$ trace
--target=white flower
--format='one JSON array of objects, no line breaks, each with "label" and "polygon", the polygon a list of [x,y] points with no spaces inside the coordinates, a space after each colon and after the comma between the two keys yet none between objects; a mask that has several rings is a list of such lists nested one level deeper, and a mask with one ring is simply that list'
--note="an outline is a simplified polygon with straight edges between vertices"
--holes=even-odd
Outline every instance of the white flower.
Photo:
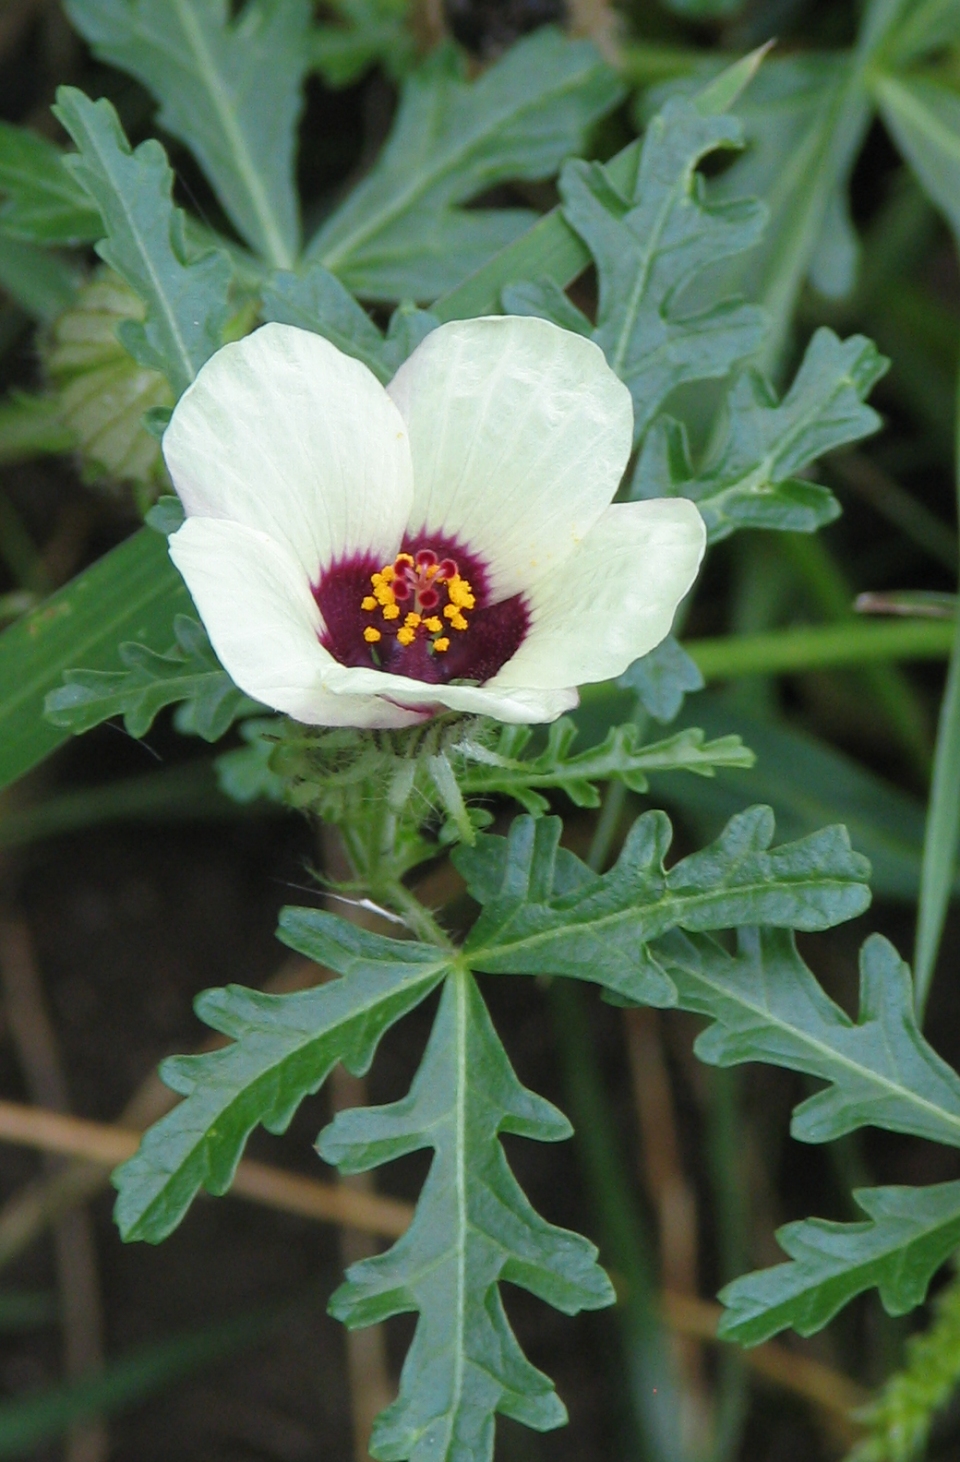
[{"label": "white flower", "polygon": [[308,724],[399,728],[448,708],[520,723],[550,721],[577,704],[577,684],[611,678],[662,640],[699,567],[706,535],[694,504],[680,498],[611,504],[631,450],[631,397],[593,343],[537,318],[493,317],[446,324],[428,336],[384,389],[366,367],[316,334],[272,323],[215,354],[180,400],[163,439],[164,458],[188,516],[169,544],[219,658],[237,685],[254,698]]}]

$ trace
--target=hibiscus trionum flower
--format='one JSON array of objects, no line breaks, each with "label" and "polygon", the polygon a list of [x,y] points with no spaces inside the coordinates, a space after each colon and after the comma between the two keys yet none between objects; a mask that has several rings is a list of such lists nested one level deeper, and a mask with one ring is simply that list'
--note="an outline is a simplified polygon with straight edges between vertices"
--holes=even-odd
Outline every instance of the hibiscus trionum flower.
[{"label": "hibiscus trionum flower", "polygon": [[400,728],[447,709],[521,723],[550,721],[577,704],[577,684],[614,677],[663,639],[700,563],[706,535],[697,509],[683,498],[611,504],[632,448],[631,398],[594,343],[534,317],[492,317],[445,324],[426,337],[385,389],[365,366],[315,333],[271,323],[214,354],[178,403],[162,442],[167,465],[188,517],[169,544],[222,664],[242,691],[308,724]]}]

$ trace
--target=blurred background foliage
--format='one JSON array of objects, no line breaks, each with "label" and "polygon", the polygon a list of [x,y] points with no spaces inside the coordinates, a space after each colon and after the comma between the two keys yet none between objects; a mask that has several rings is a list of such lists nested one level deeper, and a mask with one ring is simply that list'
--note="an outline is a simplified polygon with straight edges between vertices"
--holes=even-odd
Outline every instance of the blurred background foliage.
[{"label": "blurred background foliage", "polygon": [[[770,213],[762,243],[714,268],[730,290],[764,306],[772,321],[759,364],[783,388],[817,326],[870,335],[893,364],[872,395],[886,428],[866,443],[831,454],[820,469],[844,513],[816,536],[745,531],[716,547],[685,624],[685,644],[708,684],[682,714],[713,737],[735,730],[757,754],[756,768],[658,785],[629,801],[669,806],[689,838],[711,837],[746,801],[771,803],[784,840],[841,820],[873,863],[876,924],[906,949],[916,933],[916,974],[930,1039],[955,1066],[960,1058],[959,926],[949,915],[960,823],[960,652],[956,649],[956,414],[960,309],[960,5],[954,0],[622,0],[334,0],[315,9],[285,78],[263,76],[281,111],[304,78],[296,175],[310,250],[359,294],[385,326],[384,301],[408,296],[423,306],[456,287],[558,201],[551,178],[570,151],[605,159],[625,147],[669,95],[694,91],[736,58],[774,38],[778,43],[737,105],[748,145],[705,168],[710,198],[761,197]],[[106,725],[77,745],[38,717],[39,698],[86,645],[91,668],[115,668],[116,626],[139,614],[148,644],[157,603],[143,590],[163,542],[132,533],[166,483],[155,438],[142,423],[173,400],[165,378],[127,355],[114,331],[143,317],[138,298],[89,250],[99,222],[83,189],[66,185],[56,152],[67,140],[49,108],[64,81],[111,100],[134,144],[160,127],[197,244],[213,229],[234,241],[230,334],[249,328],[263,282],[262,257],[287,263],[294,218],[273,233],[209,181],[184,143],[175,77],[156,123],[151,76],[110,25],[115,3],[0,0],[0,524],[0,771],[0,944],[2,1088],[15,1102],[136,1129],[163,1109],[151,1070],[166,1051],[200,1042],[189,1001],[199,988],[228,979],[286,989],[308,980],[299,960],[279,966],[270,938],[276,909],[317,856],[304,826],[266,801],[224,797],[207,747],[160,720],[143,744]],[[577,1127],[576,1152],[516,1153],[525,1183],[598,1238],[622,1299],[615,1313],[562,1323],[522,1299],[510,1308],[527,1348],[556,1375],[574,1424],[543,1439],[505,1425],[499,1447],[505,1459],[644,1457],[649,1462],[952,1459],[960,1449],[958,1285],[951,1279],[907,1327],[867,1296],[814,1340],[784,1339],[743,1355],[714,1341],[717,1309],[704,1298],[746,1267],[774,1261],[773,1228],[810,1211],[848,1220],[850,1182],[936,1182],[958,1176],[952,1152],[871,1132],[813,1151],[785,1138],[802,1078],[769,1069],[704,1070],[690,1060],[690,1017],[586,1008],[575,991],[554,989],[548,1008],[527,990],[497,990],[492,1003],[525,1079],[560,1100]],[[97,1459],[351,1457],[401,1353],[396,1337],[349,1348],[322,1310],[342,1258],[364,1250],[355,1230],[318,1227],[287,1195],[273,1207],[206,1204],[163,1252],[119,1249],[98,1167],[31,1155],[10,1111],[0,1150],[0,1455]],[[415,248],[345,250],[369,222],[371,196],[398,198],[410,177],[423,186],[404,228],[437,239],[427,279]],[[579,112],[557,103],[563,65],[522,40],[548,23],[591,40],[608,65],[581,88]],[[814,959],[826,989],[849,1010],[855,1002],[856,924],[822,937]],[[664,1349],[672,1356],[680,1423],[672,1440],[650,1434],[648,1399]],[[584,695],[580,734],[600,737],[630,701],[606,686]],[[391,1039],[375,1099],[401,1091],[414,1061]],[[280,1143],[280,1161],[303,1172],[310,1113]],[[704,436],[717,402],[701,384],[682,413]],[[530,116],[514,136],[504,120],[497,84]],[[109,579],[74,578],[121,542]],[[593,316],[597,283],[588,271],[570,297]],[[570,820],[571,839],[585,849],[596,829],[585,812]],[[394,1192],[409,1199],[422,1171],[411,1158]],[[37,671],[35,613],[54,626]],[[49,165],[50,188],[24,187]]]}]

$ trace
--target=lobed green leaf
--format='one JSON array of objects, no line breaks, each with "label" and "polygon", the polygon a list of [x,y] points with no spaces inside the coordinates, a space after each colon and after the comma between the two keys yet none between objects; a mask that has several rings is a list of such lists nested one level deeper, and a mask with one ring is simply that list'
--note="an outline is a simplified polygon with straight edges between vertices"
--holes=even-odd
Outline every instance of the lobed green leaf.
[{"label": "lobed green leaf", "polygon": [[517,818],[507,838],[480,836],[475,849],[459,847],[453,859],[483,911],[466,940],[463,954],[472,968],[492,973],[558,974],[599,983],[624,1000],[667,1006],[677,1003],[677,990],[652,942],[671,930],[706,931],[754,924],[821,931],[863,911],[869,902],[867,861],[851,851],[846,831],[838,826],[771,850],[775,822],[769,808],[756,807],[732,818],[716,842],[665,870],[664,862],[672,836],[669,820],[660,812],[646,813],[634,823],[615,866],[600,876],[559,845],[560,820]]},{"label": "lobed green leaf", "polygon": [[546,1222],[531,1206],[511,1172],[498,1139],[503,1131],[546,1142],[570,1137],[571,1126],[556,1108],[520,1085],[470,974],[460,970],[448,978],[426,1053],[408,1096],[390,1106],[355,1109],[341,1113],[319,1138],[321,1156],[352,1173],[429,1146],[435,1155],[409,1230],[388,1252],[353,1265],[331,1302],[331,1313],[354,1328],[414,1309],[420,1317],[401,1377],[399,1397],[375,1422],[370,1453],[384,1462],[445,1458],[449,1462],[491,1462],[494,1444],[494,1416],[498,1412],[541,1431],[563,1424],[567,1416],[550,1380],[525,1359],[504,1311],[498,1288],[502,1280],[520,1285],[568,1314],[612,1304],[615,1294],[588,1240]]},{"label": "lobed green leaf", "polygon": [[[593,339],[603,348],[609,363],[630,389],[634,405],[636,439],[640,440],[672,391],[688,382],[722,377],[757,348],[765,328],[765,317],[757,307],[728,298],[713,298],[705,309],[685,310],[684,295],[717,262],[751,249],[761,236],[767,212],[754,198],[711,203],[696,169],[715,149],[742,145],[741,125],[728,115],[705,115],[693,100],[674,97],[648,125],[634,176],[626,187],[616,186],[608,170],[598,163],[570,162],[559,179],[565,219],[589,247],[598,270],[599,298]],[[509,308],[523,303],[512,291],[504,297]]]},{"label": "lobed green leaf", "polygon": [[299,218],[294,176],[295,131],[301,108],[301,82],[308,63],[306,43],[310,18],[309,0],[247,0],[234,20],[228,0],[65,0],[70,19],[99,57],[137,77],[160,101],[159,125],[193,150],[232,221],[251,246],[276,267],[291,267],[299,251]]},{"label": "lobed green leaf", "polygon": [[706,743],[702,732],[691,727],[662,742],[642,744],[639,727],[632,723],[611,727],[602,743],[574,755],[570,750],[578,734],[576,724],[567,716],[550,725],[545,748],[536,757],[523,758],[522,754],[534,734],[529,727],[503,726],[496,748],[469,741],[462,742],[451,752],[458,764],[457,781],[464,796],[510,795],[535,817],[549,806],[540,789],[562,789],[576,806],[599,807],[598,781],[617,780],[635,792],[648,790],[648,773],[683,770],[711,778],[720,767],[749,768],[754,758],[737,736],[728,736]]},{"label": "lobed green leaf", "polygon": [[70,246],[94,241],[104,236],[101,220],[84,188],[74,179],[64,164],[63,155],[54,144],[27,129],[0,122],[0,194],[7,195],[0,207],[0,233],[27,243]]},{"label": "lobed green leaf", "polygon": [[160,1076],[185,1100],[145,1134],[137,1154],[115,1171],[116,1220],[124,1238],[159,1242],[178,1225],[201,1186],[218,1195],[228,1190],[248,1135],[259,1122],[274,1134],[285,1130],[303,1098],[318,1089],[338,1060],[356,1075],[367,1070],[382,1033],[433,990],[447,969],[447,957],[435,947],[379,937],[322,911],[289,908],[281,913],[279,936],[288,946],[338,972],[343,977],[314,989],[287,995],[268,995],[238,986],[203,992],[196,1001],[197,1014],[214,1029],[231,1038],[232,1045],[203,1055],[173,1058],[163,1063]]},{"label": "lobed green leaf", "polygon": [[853,1194],[869,1221],[842,1224],[817,1219],[788,1224],[777,1232],[778,1242],[793,1261],[738,1278],[719,1294],[727,1309],[718,1329],[721,1337],[752,1346],[789,1326],[806,1336],[822,1328],[851,1298],[875,1286],[888,1314],[904,1314],[922,1302],[934,1273],[960,1244],[960,1182],[949,1182],[924,1188],[894,1187],[859,1190]]},{"label": "lobed green leaf", "polygon": [[826,452],[874,433],[881,424],[878,414],[863,400],[888,366],[872,342],[859,335],[842,342],[826,327],[816,330],[791,387],[781,402],[759,373],[749,370],[738,378],[727,398],[725,431],[717,447],[698,470],[693,469],[683,426],[667,417],[660,418],[649,433],[639,457],[630,493],[637,499],[680,494],[695,501],[707,525],[710,540],[716,542],[743,527],[812,533],[839,515],[840,508],[830,491],[800,476]]},{"label": "lobed green leaf", "polygon": [[505,56],[472,83],[465,82],[463,63],[452,47],[441,47],[406,80],[391,136],[373,169],[320,229],[308,247],[308,258],[320,261],[358,295],[375,300],[429,300],[453,288],[536,221],[530,210],[514,208],[462,208],[463,204],[497,184],[511,180],[547,178],[584,146],[590,126],[621,99],[624,88],[590,42],[572,40],[544,27],[511,47]]},{"label": "lobed green leaf", "polygon": [[187,249],[184,214],[172,204],[173,177],[162,145],[150,138],[132,152],[113,107],[104,99],[95,103],[74,87],[60,87],[55,114],[73,138],[80,152],[67,160],[69,168],[99,207],[107,237],[96,248],[101,257],[123,277],[145,304],[144,322],[126,321],[117,334],[136,361],[165,375],[178,395],[190,384],[202,364],[223,342],[223,332],[229,316],[230,261],[214,249],[194,258]]},{"label": "lobed green leaf", "polygon": [[855,1022],[826,995],[798,953],[789,930],[771,929],[740,930],[736,954],[730,954],[710,938],[670,934],[655,951],[676,987],[680,1007],[708,1017],[712,1023],[698,1038],[695,1052],[705,1062],[723,1067],[758,1060],[810,1074],[829,1084],[795,1108],[791,1129],[794,1138],[808,1142],[827,1142],[867,1124],[960,1147],[960,1078],[924,1039],[914,1016],[911,973],[890,943],[877,934],[870,937],[861,949],[860,1018]]},{"label": "lobed green leaf", "polygon": [[120,644],[118,652],[124,671],[66,670],[63,686],[46,694],[44,715],[53,724],[78,735],[117,715],[122,715],[127,733],[138,738],[147,733],[160,711],[168,705],[182,702],[178,716],[178,729],[214,742],[222,737],[241,711],[254,705],[239,691],[215,657],[204,628],[193,618],[180,614],[173,619],[176,642],[166,654],[159,654],[145,645],[129,642]]},{"label": "lobed green leaf", "polygon": [[410,353],[440,322],[434,314],[409,306],[400,306],[392,315],[386,333],[380,331],[367,313],[342,283],[321,264],[314,262],[301,273],[278,272],[265,285],[262,300],[263,319],[297,326],[322,335],[344,352],[364,362],[383,383],[387,383]]}]

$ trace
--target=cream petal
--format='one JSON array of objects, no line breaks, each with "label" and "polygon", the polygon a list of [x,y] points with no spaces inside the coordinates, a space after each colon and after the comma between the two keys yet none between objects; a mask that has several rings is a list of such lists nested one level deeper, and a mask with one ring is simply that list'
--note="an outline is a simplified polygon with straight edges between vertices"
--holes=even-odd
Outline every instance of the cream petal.
[{"label": "cream petal", "polygon": [[557,575],[536,584],[527,596],[532,625],[521,647],[489,683],[489,690],[503,691],[521,686],[541,689],[606,680],[623,672],[631,662],[650,651],[668,634],[678,605],[693,583],[704,553],[706,536],[703,520],[693,503],[680,497],[613,505],[607,509]]},{"label": "cream petal", "polygon": [[593,342],[535,317],[490,317],[444,324],[426,337],[387,387],[406,423],[413,457],[415,486],[411,528],[457,540],[488,563],[493,600],[511,596],[552,571],[569,556],[613,498],[631,451],[633,415],[630,395]]},{"label": "cream petal", "polygon": [[422,717],[444,708],[469,714],[486,715],[500,721],[519,724],[532,724],[552,721],[578,704],[579,698],[575,688],[496,688],[493,682],[483,686],[469,686],[429,683],[366,668],[336,666],[328,675],[327,684],[354,695],[370,695],[388,699],[399,707],[415,708]]},{"label": "cream petal", "polygon": [[412,503],[412,466],[406,430],[397,408],[368,368],[316,334],[273,322],[219,351],[207,362],[179,402],[163,438],[163,456],[188,515],[237,521],[289,545],[313,583],[320,567],[346,554],[371,552],[381,563],[392,559],[400,543]]},{"label": "cream petal", "polygon": [[307,724],[394,727],[416,723],[422,716],[370,695],[338,694],[324,684],[331,669],[340,669],[318,639],[322,624],[306,571],[288,546],[253,528],[226,520],[192,517],[169,539],[171,558],[185,580],[219,659],[235,683],[248,695]]}]

